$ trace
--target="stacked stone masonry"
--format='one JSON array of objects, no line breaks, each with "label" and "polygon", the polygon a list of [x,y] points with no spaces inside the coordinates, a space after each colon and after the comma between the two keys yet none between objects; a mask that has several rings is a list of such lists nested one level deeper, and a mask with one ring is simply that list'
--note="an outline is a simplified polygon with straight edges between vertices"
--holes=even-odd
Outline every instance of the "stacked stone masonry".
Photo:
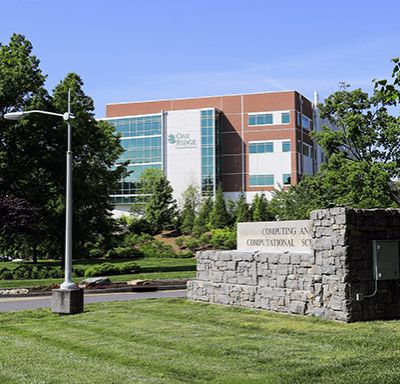
[{"label": "stacked stone masonry", "polygon": [[188,283],[188,295],[190,299],[222,304],[243,306],[296,314],[310,315],[348,322],[353,321],[400,318],[400,292],[398,280],[379,281],[378,292],[375,296],[361,301],[356,301],[356,293],[371,294],[374,290],[375,284],[373,274],[372,240],[400,239],[400,210],[390,209],[359,210],[340,208],[333,208],[311,212],[311,253],[276,252],[272,253],[235,251],[205,251],[197,253],[197,278]]}]

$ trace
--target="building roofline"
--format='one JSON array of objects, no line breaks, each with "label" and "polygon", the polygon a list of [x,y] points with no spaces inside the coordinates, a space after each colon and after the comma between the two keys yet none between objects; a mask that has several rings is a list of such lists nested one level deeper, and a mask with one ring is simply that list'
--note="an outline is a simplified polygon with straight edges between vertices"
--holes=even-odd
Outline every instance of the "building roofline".
[{"label": "building roofline", "polygon": [[151,113],[136,115],[127,115],[108,117],[98,118],[95,120],[101,121],[105,121],[119,119],[137,118],[151,116],[161,116],[163,112],[179,112],[196,111],[213,110],[218,112],[219,114],[222,111],[215,107],[205,107],[203,108],[195,108],[179,110],[162,110],[159,112]]},{"label": "building roofline", "polygon": [[[169,101],[185,100],[192,99],[196,99],[211,98],[220,97],[239,96],[244,95],[242,96],[251,95],[265,94],[276,93],[285,93],[296,92],[300,94],[301,93],[295,90],[280,90],[278,91],[271,91],[255,92],[243,93],[229,94],[217,95],[203,96],[191,97],[175,98],[163,99],[145,100],[141,100],[124,102],[106,103],[106,106],[111,105],[129,104],[140,103],[154,102]],[[308,100],[303,94],[302,96],[304,97]]]}]

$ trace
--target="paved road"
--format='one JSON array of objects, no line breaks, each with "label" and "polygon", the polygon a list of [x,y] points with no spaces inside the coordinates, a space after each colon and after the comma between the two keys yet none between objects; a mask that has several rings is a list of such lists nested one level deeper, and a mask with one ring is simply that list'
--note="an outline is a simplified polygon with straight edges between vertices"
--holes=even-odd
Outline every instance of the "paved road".
[{"label": "paved road", "polygon": [[[120,301],[144,299],[163,298],[169,298],[186,297],[186,290],[172,290],[170,291],[140,292],[100,294],[85,294],[84,299],[85,304],[112,301]],[[51,307],[51,296],[40,297],[0,298],[0,312],[5,312],[23,310],[41,308]]]}]

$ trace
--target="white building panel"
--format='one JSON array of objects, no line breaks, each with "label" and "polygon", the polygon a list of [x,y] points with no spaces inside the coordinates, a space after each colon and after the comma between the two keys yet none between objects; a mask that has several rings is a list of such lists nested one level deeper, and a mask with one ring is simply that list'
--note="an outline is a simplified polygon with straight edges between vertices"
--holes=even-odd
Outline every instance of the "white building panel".
[{"label": "white building panel", "polygon": [[165,148],[165,155],[166,163],[165,167],[166,175],[174,190],[174,198],[180,201],[183,193],[189,185],[197,185],[200,189],[201,171],[201,110],[181,110],[179,111],[170,111],[166,112],[165,137],[166,141]]},{"label": "white building panel", "polygon": [[[274,187],[283,186],[283,174],[291,174],[291,152],[282,152],[282,141],[288,141],[288,139],[284,140],[267,140],[273,143],[274,148],[272,153],[249,153],[249,175],[274,175]],[[260,143],[265,141],[256,141]]]}]

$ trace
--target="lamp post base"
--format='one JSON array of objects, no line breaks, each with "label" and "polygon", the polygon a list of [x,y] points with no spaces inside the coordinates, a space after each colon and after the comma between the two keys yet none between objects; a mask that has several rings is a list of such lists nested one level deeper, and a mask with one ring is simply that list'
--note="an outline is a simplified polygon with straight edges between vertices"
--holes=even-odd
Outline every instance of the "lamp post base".
[{"label": "lamp post base", "polygon": [[84,308],[84,300],[83,289],[79,288],[74,289],[56,289],[52,290],[52,311],[56,313],[63,314],[77,314],[83,312]]}]

